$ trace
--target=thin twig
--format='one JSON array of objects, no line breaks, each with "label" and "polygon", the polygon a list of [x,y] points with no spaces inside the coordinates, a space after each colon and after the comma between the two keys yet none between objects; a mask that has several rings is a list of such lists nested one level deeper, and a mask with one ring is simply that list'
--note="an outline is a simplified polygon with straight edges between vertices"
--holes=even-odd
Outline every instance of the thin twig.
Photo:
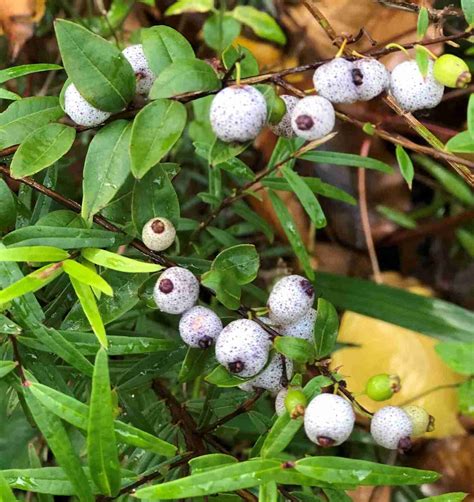
[{"label": "thin twig", "polygon": [[226,423],[236,417],[240,415],[248,412],[262,395],[265,391],[262,389],[257,389],[254,395],[245,401],[238,407],[230,413],[222,417],[216,421],[205,428],[206,429],[199,430],[200,435],[206,434],[213,431],[222,425]]},{"label": "thin twig", "polygon": [[[450,16],[460,17],[464,17],[464,16],[461,10],[451,6],[447,6],[442,9],[438,9],[430,8],[426,7],[430,20],[435,21],[435,22]],[[376,0],[382,5],[391,8],[401,10],[418,14],[423,6],[423,4],[419,5],[407,1],[393,0]]]},{"label": "thin twig", "polygon": [[[372,236],[368,210],[366,190],[366,170],[363,168],[358,168],[358,191],[359,201],[360,217],[371,264],[374,278],[376,283],[380,284],[383,282]],[[368,157],[371,145],[371,138],[366,138],[363,142],[361,147],[360,154],[363,157]]]}]

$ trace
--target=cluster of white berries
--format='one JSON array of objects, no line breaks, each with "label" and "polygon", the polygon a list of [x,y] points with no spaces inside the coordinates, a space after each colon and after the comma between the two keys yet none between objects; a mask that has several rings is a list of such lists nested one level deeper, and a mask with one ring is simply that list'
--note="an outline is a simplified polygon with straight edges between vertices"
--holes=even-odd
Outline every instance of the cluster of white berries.
[{"label": "cluster of white berries", "polygon": [[[301,99],[288,95],[281,96],[286,108],[286,112],[277,124],[270,124],[271,129],[277,136],[290,137],[297,136],[309,140],[317,140],[331,132],[335,124],[335,112],[332,104],[349,104],[358,101],[368,101],[386,91],[390,92],[403,110],[414,111],[437,106],[443,97],[444,87],[435,77],[432,60],[429,63],[427,76],[423,76],[416,61],[407,61],[397,65],[391,73],[377,59],[367,58],[351,61],[338,56],[333,60],[317,68],[314,73],[313,80],[316,96],[308,96]],[[262,129],[267,121],[267,104],[262,94],[256,89],[248,85],[235,85],[218,92],[211,105],[210,119],[213,130],[217,137],[225,142],[242,142],[254,139]]]},{"label": "cluster of white berries", "polygon": [[[111,115],[111,113],[99,109],[90,104],[79,92],[75,85],[72,83],[67,86],[64,96],[64,109],[66,113],[76,124],[87,127],[94,127],[99,125],[106,121]],[[128,47],[122,51],[123,55],[131,65],[136,77],[136,94],[144,96],[147,96],[153,84],[156,77],[149,65],[144,53],[142,44],[137,44]]]}]

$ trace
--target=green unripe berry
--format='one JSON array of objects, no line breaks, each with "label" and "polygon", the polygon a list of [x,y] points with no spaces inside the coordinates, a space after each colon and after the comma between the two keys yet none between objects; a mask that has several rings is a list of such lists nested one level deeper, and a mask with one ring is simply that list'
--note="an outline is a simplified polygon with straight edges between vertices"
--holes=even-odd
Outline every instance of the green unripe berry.
[{"label": "green unripe berry", "polygon": [[454,88],[465,88],[471,81],[471,74],[468,66],[464,60],[452,54],[444,54],[435,61],[433,69],[433,75],[437,81],[447,87]]},{"label": "green unripe berry", "polygon": [[289,389],[284,401],[285,407],[289,414],[291,418],[295,419],[299,417],[304,415],[304,411],[307,404],[307,399],[301,388],[294,387]]},{"label": "green unripe berry", "polygon": [[274,101],[270,112],[269,121],[270,124],[275,125],[279,123],[282,119],[287,111],[285,101],[281,98],[277,96]]},{"label": "green unripe berry", "polygon": [[406,412],[409,417],[413,427],[412,437],[420,436],[427,432],[430,432],[434,430],[434,417],[428,414],[428,412],[423,408],[419,406],[415,405],[408,405],[401,408]]},{"label": "green unripe berry", "polygon": [[375,401],[382,401],[390,399],[394,393],[400,391],[400,380],[397,375],[380,374],[372,377],[367,381],[365,392],[368,397]]}]

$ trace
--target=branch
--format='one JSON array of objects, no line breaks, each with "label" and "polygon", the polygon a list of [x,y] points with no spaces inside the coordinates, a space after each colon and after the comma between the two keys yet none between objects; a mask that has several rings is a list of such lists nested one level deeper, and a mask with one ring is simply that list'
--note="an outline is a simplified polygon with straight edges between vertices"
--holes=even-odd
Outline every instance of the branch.
[{"label": "branch", "polygon": [[[428,13],[430,20],[435,22],[444,19],[449,16],[459,17],[463,18],[464,16],[461,10],[456,8],[452,6],[447,6],[442,9],[427,8]],[[406,1],[394,0],[377,0],[378,3],[386,7],[390,8],[414,13],[418,14],[423,6],[419,5]]]}]

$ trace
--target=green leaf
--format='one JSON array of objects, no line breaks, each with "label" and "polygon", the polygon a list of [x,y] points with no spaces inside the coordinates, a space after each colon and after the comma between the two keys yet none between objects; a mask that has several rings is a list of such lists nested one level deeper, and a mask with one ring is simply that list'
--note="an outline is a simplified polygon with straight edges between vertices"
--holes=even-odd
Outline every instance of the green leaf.
[{"label": "green leaf", "polygon": [[448,342],[436,344],[435,349],[437,353],[449,367],[453,369],[455,372],[468,375],[474,375],[474,343]]},{"label": "green leaf", "polygon": [[89,466],[91,470],[91,477],[101,493],[110,496],[116,496],[119,490],[121,482],[120,465],[119,461],[114,428],[113,407],[109,375],[107,352],[102,348],[98,351],[95,361],[88,421],[87,438],[87,446]]},{"label": "green leaf", "polygon": [[462,492],[452,492],[441,495],[418,499],[417,502],[461,502],[466,498],[467,494]]},{"label": "green leaf", "polygon": [[113,296],[113,291],[110,285],[98,274],[89,268],[74,260],[67,260],[63,262],[63,269],[69,276],[86,285],[93,287],[110,296]]},{"label": "green leaf", "polygon": [[203,286],[207,287],[215,292],[217,300],[223,304],[227,308],[231,310],[235,310],[239,308],[240,304],[241,288],[232,273],[228,273],[218,270],[210,270],[201,276],[201,282]]},{"label": "green leaf", "polygon": [[471,94],[468,103],[467,116],[467,120],[468,130],[472,140],[474,141],[474,94]]},{"label": "green leaf", "polygon": [[376,211],[389,220],[404,228],[411,229],[416,228],[417,224],[416,220],[406,214],[402,212],[386,206],[382,205],[376,205]]},{"label": "green leaf", "polygon": [[15,323],[10,319],[4,315],[0,313],[0,334],[18,335],[22,333],[22,328]]},{"label": "green leaf", "polygon": [[68,75],[80,93],[89,103],[103,111],[114,112],[119,112],[125,107],[133,97],[135,92],[135,76],[131,66],[117,47],[83,27],[68,20],[56,19],[55,24],[56,35],[64,66]]},{"label": "green leaf", "polygon": [[107,347],[108,344],[105,329],[94,295],[90,286],[81,282],[74,277],[70,276],[71,283],[75,291],[84,313],[86,316],[92,328],[100,343],[103,347]]},{"label": "green leaf", "polygon": [[0,177],[0,231],[5,231],[11,229],[15,225],[17,209],[17,205],[13,194],[9,187],[4,180]]},{"label": "green leaf", "polygon": [[458,389],[459,408],[461,413],[470,417],[474,417],[474,379],[469,379],[461,384]]},{"label": "green leaf", "polygon": [[474,233],[466,228],[458,228],[455,232],[458,240],[465,250],[470,256],[474,258]]},{"label": "green leaf", "polygon": [[27,65],[21,65],[8,68],[0,70],[0,84],[12,79],[14,79],[34,73],[56,70],[60,70],[63,68],[61,66],[54,64],[29,64]]},{"label": "green leaf", "polygon": [[322,457],[309,457],[296,461],[295,469],[305,475],[316,479],[322,482],[337,485],[372,486],[382,485],[386,486],[409,485],[431,483],[437,480],[440,476],[436,472],[381,464],[362,460],[337,457],[320,456]]},{"label": "green leaf", "polygon": [[315,151],[314,150],[303,154],[298,158],[317,163],[323,163],[339,165],[350,167],[359,167],[376,170],[382,172],[390,174],[394,171],[390,166],[385,163],[373,158],[360,156],[359,155],[336,152],[322,151],[321,150]]},{"label": "green leaf", "polygon": [[0,88],[0,99],[10,100],[12,101],[21,100],[22,98],[21,96],[13,92],[7,90],[3,88]]},{"label": "green leaf", "polygon": [[237,36],[239,36],[241,29],[240,23],[229,15],[223,15],[220,13],[216,13],[207,18],[203,26],[204,42],[211,48],[215,50],[219,54],[234,41]]},{"label": "green leaf", "polygon": [[474,24],[474,0],[461,0],[461,6],[463,10],[464,15],[469,26],[472,27]]},{"label": "green leaf", "polygon": [[459,133],[453,137],[446,143],[445,147],[449,152],[462,153],[474,153],[474,135],[469,131],[464,131]]},{"label": "green leaf", "polygon": [[[39,383],[31,383],[31,391],[43,406],[63,420],[82,430],[87,430],[89,417],[89,407],[72,397]],[[117,441],[148,450],[157,454],[170,457],[176,454],[176,448],[175,446],[129,424],[116,420],[115,419],[114,424],[115,433]]]},{"label": "green leaf", "polygon": [[[315,177],[304,177],[300,176],[300,178],[309,188],[313,192],[329,198],[342,201],[355,206],[357,203],[356,199],[351,195],[339,188],[330,184],[326,183]],[[292,191],[292,189],[285,179],[277,176],[267,176],[262,181],[262,185],[275,190]]]},{"label": "green leaf", "polygon": [[254,245],[248,244],[240,244],[224,250],[219,253],[212,263],[211,270],[217,270],[225,274],[230,274],[239,285],[244,285],[253,281],[257,276],[260,263],[258,254]]},{"label": "green leaf", "polygon": [[418,40],[422,40],[426,33],[429,26],[429,15],[428,11],[426,7],[421,7],[418,14],[417,25],[417,36]]},{"label": "green leaf", "polygon": [[425,46],[415,45],[415,58],[420,72],[424,79],[428,73],[430,57],[424,47]]},{"label": "green leaf", "polygon": [[17,500],[14,495],[9,485],[0,471],[0,500],[3,502],[17,502]]},{"label": "green leaf", "polygon": [[59,104],[58,98],[54,97],[31,97],[12,103],[4,112],[0,113],[0,149],[19,144],[32,132],[50,122],[53,122],[61,118],[64,114]]},{"label": "green leaf", "polygon": [[213,9],[214,5],[214,0],[178,0],[169,7],[165,12],[165,16],[176,15],[180,14],[184,12],[198,12],[202,13],[207,12]]},{"label": "green leaf", "polygon": [[167,218],[176,224],[180,216],[180,207],[178,197],[170,179],[162,165],[158,164],[151,169],[141,180],[136,180],[135,183],[132,196],[132,220],[138,233],[141,233],[144,226],[150,219],[158,216]]},{"label": "green leaf", "polygon": [[[258,75],[259,71],[259,66],[257,61],[249,49],[246,48],[239,45],[236,48],[234,45],[230,45],[222,54],[222,60],[227,70],[230,69],[241,56],[244,58],[240,60],[241,77],[245,78]],[[236,73],[235,69],[231,77],[236,79]]]},{"label": "green leaf", "polygon": [[164,500],[182,498],[190,498],[214,494],[223,491],[234,491],[240,489],[249,488],[262,484],[258,474],[267,471],[275,471],[280,469],[280,463],[275,460],[251,460],[245,462],[219,467],[211,471],[200,472],[183,478],[140,489],[136,492],[135,496],[141,499],[156,500]]},{"label": "green leaf", "polygon": [[402,146],[398,145],[396,147],[396,155],[400,170],[403,177],[407,183],[409,188],[412,189],[412,183],[414,175],[414,167],[410,157],[406,152]]},{"label": "green leaf", "polygon": [[14,361],[0,361],[0,378],[2,378],[9,373],[14,369],[17,367],[17,363]]},{"label": "green leaf", "polygon": [[225,464],[235,464],[239,461],[234,457],[230,455],[218,453],[213,454],[209,454],[198,457],[192,458],[188,463],[192,474],[197,474],[198,472],[202,472],[212,470],[217,466],[221,466]]},{"label": "green leaf", "polygon": [[58,248],[46,246],[35,246],[31,247],[17,247],[9,249],[5,248],[0,249],[0,261],[27,262],[47,262],[60,261],[69,258],[69,254],[65,251]]},{"label": "green leaf", "polygon": [[[167,66],[160,74],[155,81],[150,91],[149,95],[150,99],[168,98],[191,92],[200,92],[211,91],[219,89],[221,85],[220,81],[215,71],[210,65],[203,61],[198,59],[193,58],[191,59],[180,59]],[[187,78],[182,78],[184,74]]]},{"label": "green leaf", "polygon": [[165,100],[156,100],[143,108],[136,116],[133,123],[130,143],[131,167],[133,175],[139,179],[141,178],[168,153],[181,136],[186,123],[186,110],[183,104],[175,101]]},{"label": "green leaf", "polygon": [[469,186],[456,174],[449,171],[440,164],[428,157],[417,154],[413,154],[413,159],[434,177],[446,190],[463,203],[469,206],[474,206],[474,194]]},{"label": "green leaf", "polygon": [[18,229],[10,233],[3,238],[3,242],[6,246],[14,248],[28,246],[55,246],[64,249],[92,247],[111,247],[119,243],[119,235],[110,231],[95,229],[80,229],[76,227],[68,227],[35,225]]},{"label": "green leaf", "polygon": [[231,13],[232,16],[240,22],[248,26],[260,37],[277,43],[282,45],[286,44],[286,36],[275,20],[267,13],[250,6],[246,6],[238,5]]},{"label": "green leaf", "polygon": [[59,276],[63,271],[61,266],[57,267],[56,264],[51,265],[47,265],[31,273],[14,283],[4,289],[0,290],[0,304],[9,302],[10,301],[26,294],[35,292],[47,285]]},{"label": "green leaf", "polygon": [[272,191],[269,191],[269,196],[273,207],[278,218],[289,241],[304,270],[307,277],[312,281],[314,277],[314,272],[311,266],[309,255],[292,217],[284,203],[277,194]]},{"label": "green leaf", "polygon": [[75,129],[66,125],[54,123],[55,124],[48,124],[43,127],[36,129],[25,138],[14,155],[11,165],[11,173],[14,178],[20,178],[34,174],[48,167],[65,155],[69,151],[73,144],[76,134]]},{"label": "green leaf", "polygon": [[214,385],[221,387],[236,387],[246,382],[248,379],[241,378],[234,375],[230,374],[224,366],[220,365],[213,370],[205,377],[205,381]]},{"label": "green leaf", "polygon": [[82,256],[89,261],[97,265],[110,269],[122,272],[131,273],[146,273],[155,272],[163,269],[163,266],[156,264],[143,262],[101,249],[87,248],[82,251]]},{"label": "green leaf", "polygon": [[254,211],[245,203],[241,201],[237,201],[232,205],[234,213],[238,215],[245,220],[254,226],[258,230],[262,232],[266,237],[271,244],[274,236],[273,230],[270,224],[263,218]]},{"label": "green leaf", "polygon": [[426,297],[388,286],[376,284],[370,281],[320,272],[316,276],[315,284],[318,291],[325,298],[339,308],[349,310],[437,338],[470,342],[472,341],[472,327],[474,323],[474,313],[451,303],[435,298]]},{"label": "green leaf", "polygon": [[277,485],[274,481],[270,481],[266,483],[259,486],[259,492],[259,499],[258,497],[259,502],[278,502],[279,498],[278,497],[278,492]]},{"label": "green leaf", "polygon": [[190,44],[185,37],[171,27],[162,25],[140,30],[144,52],[153,72],[158,75],[168,66],[173,62],[183,59],[187,59],[194,58],[194,52]]},{"label": "green leaf", "polygon": [[56,461],[60,467],[62,467],[73,487],[76,495],[80,501],[89,502],[94,500],[90,487],[89,482],[84,473],[78,457],[75,452],[67,433],[60,419],[45,409],[32,393],[27,386],[24,391],[24,395],[29,408],[36,423],[53,453]]},{"label": "green leaf", "polygon": [[323,228],[327,224],[325,216],[319,203],[314,194],[301,177],[287,165],[286,165],[281,168],[284,177],[289,184],[292,190],[299,200],[312,222],[316,228]]},{"label": "green leaf", "polygon": [[332,352],[335,346],[338,334],[339,322],[337,311],[332,304],[323,298],[319,298],[317,305],[317,314],[313,332],[316,349],[316,358],[319,359],[326,357]]},{"label": "green leaf", "polygon": [[313,346],[307,341],[303,339],[286,336],[277,336],[274,341],[274,346],[277,351],[286,356],[286,357],[299,363],[305,363],[311,361],[315,355]]},{"label": "green leaf", "polygon": [[189,347],[183,361],[178,376],[179,383],[183,383],[195,380],[198,377],[205,372],[205,368],[212,356],[211,351],[198,348],[193,348]]},{"label": "green leaf", "polygon": [[209,151],[209,158],[208,158],[210,166],[216,166],[222,163],[227,162],[231,160],[235,157],[239,155],[244,151],[250,146],[250,142],[244,143],[228,143],[224,142],[217,138],[215,138],[214,142],[211,147]]},{"label": "green leaf", "polygon": [[132,124],[125,120],[117,120],[100,129],[90,143],[84,166],[83,179],[83,195],[81,216],[87,221],[91,222],[93,216],[107,206],[121,188],[131,171],[131,164],[129,150]]}]

